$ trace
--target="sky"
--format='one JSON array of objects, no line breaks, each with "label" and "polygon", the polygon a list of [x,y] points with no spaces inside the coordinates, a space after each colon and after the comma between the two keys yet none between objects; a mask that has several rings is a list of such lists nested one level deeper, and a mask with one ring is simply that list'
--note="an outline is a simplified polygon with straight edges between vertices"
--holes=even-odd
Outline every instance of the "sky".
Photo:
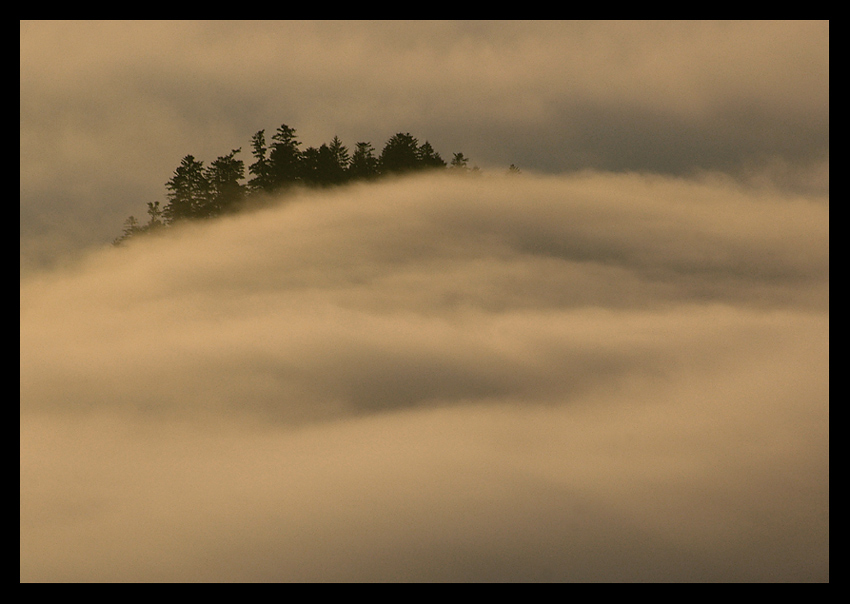
[{"label": "sky", "polygon": [[269,137],[282,122],[294,128],[304,147],[329,142],[336,134],[352,150],[358,141],[370,141],[378,152],[393,134],[404,131],[429,142],[447,160],[460,151],[478,166],[501,171],[512,163],[523,169],[555,174],[585,168],[683,175],[712,170],[803,187],[828,188],[829,130],[829,22],[514,22],[510,21],[438,22],[21,22],[21,201],[22,267],[55,262],[72,250],[113,240],[128,215],[144,216],[147,201],[164,200],[166,182],[187,153],[208,163],[238,147],[249,165],[251,135],[264,128]]},{"label": "sky", "polygon": [[[829,26],[827,22],[21,22],[21,581],[829,581]],[[292,125],[304,146],[317,146],[337,135],[348,145],[369,140],[377,150],[396,132],[409,132],[447,157],[460,150],[482,169],[480,175],[431,174],[290,196],[268,207],[111,246],[127,215],[143,216],[146,201],[164,200],[164,184],[186,153],[208,162],[241,146],[246,160],[252,133]],[[511,162],[523,169],[518,177],[504,174]]]}]

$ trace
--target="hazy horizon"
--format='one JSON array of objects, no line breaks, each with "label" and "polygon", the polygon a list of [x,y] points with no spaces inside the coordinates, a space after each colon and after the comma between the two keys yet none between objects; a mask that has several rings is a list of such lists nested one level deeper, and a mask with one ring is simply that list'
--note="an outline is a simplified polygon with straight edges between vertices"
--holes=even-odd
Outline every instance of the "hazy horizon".
[{"label": "hazy horizon", "polygon": [[[829,582],[829,261],[828,22],[21,22],[21,42],[20,581],[331,581],[704,581]],[[305,145],[370,140],[377,149],[395,132],[409,132],[448,158],[459,150],[484,169],[480,175],[428,173],[287,195],[263,208],[208,221],[186,223],[112,247],[125,217],[164,197],[164,183],[185,153],[208,161],[241,145],[246,156],[253,131],[292,125]],[[519,177],[503,173],[510,162],[523,168]]]},{"label": "hazy horizon", "polygon": [[370,141],[378,151],[395,132],[407,132],[429,143],[448,160],[460,151],[483,169],[501,173],[512,163],[527,172],[555,174],[585,169],[691,176],[709,172],[821,194],[828,191],[829,141],[829,22],[819,21],[632,22],[494,21],[355,22],[220,21],[22,21],[21,26],[21,213],[22,267],[40,266],[61,260],[68,252],[112,241],[127,215],[143,216],[146,202],[165,199],[164,185],[185,154],[208,162],[240,146],[248,165],[251,135],[264,128],[269,135],[283,122],[295,129],[304,146],[317,146],[337,136],[352,150],[357,141]]}]

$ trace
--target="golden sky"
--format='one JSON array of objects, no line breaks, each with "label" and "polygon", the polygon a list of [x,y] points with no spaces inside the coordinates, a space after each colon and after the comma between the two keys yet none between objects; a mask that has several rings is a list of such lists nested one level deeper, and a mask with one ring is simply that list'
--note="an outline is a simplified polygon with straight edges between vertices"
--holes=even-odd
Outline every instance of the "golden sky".
[{"label": "golden sky", "polygon": [[700,169],[740,173],[767,172],[773,177],[823,186],[829,151],[829,23],[821,21],[689,22],[441,22],[202,22],[186,21],[60,22],[21,22],[21,229],[28,242],[78,245],[111,241],[125,217],[164,195],[164,185],[183,156],[190,154],[207,162],[240,146],[248,165],[251,135],[262,128],[272,133],[282,122],[294,127],[304,146],[317,146],[337,135],[352,149],[357,141],[371,141],[377,150],[399,130],[429,141],[446,159],[459,150],[481,167],[504,168],[512,162],[524,169],[556,173],[582,168],[686,174]]},{"label": "golden sky", "polygon": [[[829,263],[828,22],[423,22],[84,22],[23,22],[21,26],[21,517],[21,581],[829,581]],[[461,150],[484,169],[480,177],[431,174],[296,195],[270,207],[108,247],[125,217],[164,195],[164,183],[185,153],[210,160],[283,123],[294,126],[305,145],[371,140],[377,149],[398,130],[429,140],[444,157]],[[520,176],[504,175],[508,163],[521,164]]]}]

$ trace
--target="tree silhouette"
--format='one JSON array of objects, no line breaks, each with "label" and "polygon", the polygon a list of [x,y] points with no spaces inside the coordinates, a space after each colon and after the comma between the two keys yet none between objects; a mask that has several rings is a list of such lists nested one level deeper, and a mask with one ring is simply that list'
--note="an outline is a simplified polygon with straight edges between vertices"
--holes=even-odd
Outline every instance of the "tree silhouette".
[{"label": "tree silhouette", "polygon": [[295,130],[283,123],[272,138],[274,142],[271,146],[269,157],[269,171],[270,189],[275,190],[290,186],[298,182],[301,170],[301,152],[298,148],[301,143],[295,139]]},{"label": "tree silhouette", "polygon": [[198,161],[191,155],[186,155],[165,187],[169,190],[167,197],[169,201],[163,211],[163,215],[169,224],[182,219],[196,218],[201,214],[208,198],[209,188],[202,161]]},{"label": "tree silhouette", "polygon": [[113,241],[113,245],[119,245],[141,231],[138,221],[135,217],[131,215],[124,222],[122,235]]},{"label": "tree silhouette", "polygon": [[427,140],[418,148],[418,157],[419,163],[418,168],[423,169],[438,168],[442,168],[446,167],[446,163],[438,153],[435,151]]},{"label": "tree silhouette", "polygon": [[163,212],[158,201],[147,203],[148,213],[150,217],[148,224],[142,226],[134,216],[129,216],[125,222],[122,235],[114,240],[113,244],[117,246],[121,244],[128,239],[138,234],[155,230],[163,226],[162,216]]},{"label": "tree silhouette", "polygon": [[147,211],[150,218],[149,223],[146,225],[145,230],[154,230],[164,225],[162,218],[163,218],[163,212],[159,201],[147,202],[148,210]]},{"label": "tree silhouette", "polygon": [[318,149],[311,147],[302,152],[302,159],[300,175],[302,182],[307,185],[328,186],[341,183],[345,177],[345,169],[339,165],[339,161],[327,144],[322,144]]},{"label": "tree silhouette", "polygon": [[346,180],[346,175],[350,162],[350,157],[347,147],[343,145],[339,137],[335,135],[330,144],[329,149],[335,161],[337,168],[337,182],[342,182]]},{"label": "tree silhouette", "polygon": [[460,170],[464,171],[468,170],[468,163],[469,159],[459,152],[453,154],[453,158],[451,162],[451,169]]},{"label": "tree silhouette", "polygon": [[[117,245],[133,236],[167,226],[182,220],[209,218],[238,210],[246,197],[283,191],[296,185],[309,186],[332,186],[358,180],[373,179],[383,175],[400,174],[421,170],[446,168],[446,163],[427,140],[421,144],[409,133],[397,133],[389,139],[378,158],[370,142],[357,142],[353,155],[336,135],[329,143],[300,151],[295,129],[282,124],[272,137],[271,146],[266,145],[265,130],[260,130],[251,137],[252,163],[248,169],[250,180],[244,185],[245,163],[236,157],[241,148],[219,157],[207,167],[192,155],[185,155],[166,185],[167,201],[162,208],[159,201],[148,203],[149,222],[142,226],[133,215],[125,221],[122,235],[113,242]],[[450,169],[463,172],[480,172],[477,167],[468,169],[469,159],[461,153],[454,153]],[[508,173],[517,174],[521,171],[512,164]]]},{"label": "tree silhouette", "polygon": [[408,133],[398,133],[389,139],[384,148],[379,159],[380,170],[382,174],[399,174],[415,170],[419,167],[419,149],[418,140]]},{"label": "tree silhouette", "polygon": [[271,164],[267,157],[268,150],[265,139],[264,130],[259,130],[252,138],[252,154],[256,161],[248,168],[248,172],[254,176],[248,181],[248,189],[253,193],[263,192],[268,193],[272,192],[273,188],[271,176]]},{"label": "tree silhouette", "polygon": [[208,188],[208,198],[205,203],[200,214],[203,217],[210,217],[219,215],[226,212],[232,211],[245,194],[246,187],[238,182],[244,178],[244,162],[234,157],[242,150],[239,148],[232,151],[228,155],[219,157],[206,169],[204,174]]},{"label": "tree silhouette", "polygon": [[350,179],[371,179],[379,176],[379,160],[374,156],[375,150],[369,142],[357,142],[355,151],[351,158],[349,165],[348,171]]}]

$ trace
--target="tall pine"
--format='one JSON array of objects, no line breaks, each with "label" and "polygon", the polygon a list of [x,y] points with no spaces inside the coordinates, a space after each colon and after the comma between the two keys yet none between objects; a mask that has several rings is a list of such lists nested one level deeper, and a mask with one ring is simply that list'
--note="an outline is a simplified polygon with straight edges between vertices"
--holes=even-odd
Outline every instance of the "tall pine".
[{"label": "tall pine", "polygon": [[269,177],[271,190],[275,190],[295,184],[300,178],[302,154],[298,148],[301,144],[296,138],[294,129],[282,123],[273,136],[269,156]]},{"label": "tall pine", "polygon": [[429,142],[427,140],[418,148],[419,169],[441,168],[446,167],[446,163],[442,158],[439,153],[434,150]]},{"label": "tall pine", "polygon": [[380,170],[382,174],[399,174],[415,170],[419,167],[419,149],[418,140],[408,133],[397,133],[387,141],[379,159]]},{"label": "tall pine", "polygon": [[377,177],[379,173],[379,164],[378,159],[375,155],[375,150],[370,142],[357,142],[355,150],[351,158],[348,169],[349,178],[354,179],[371,179]]},{"label": "tall pine", "polygon": [[329,146],[329,149],[333,157],[336,166],[334,179],[335,183],[340,183],[346,180],[347,173],[350,162],[349,150],[342,143],[338,136],[334,136]]},{"label": "tall pine", "polygon": [[170,180],[166,183],[168,203],[163,210],[163,216],[168,224],[179,220],[195,218],[202,214],[207,202],[209,191],[209,184],[206,178],[203,162],[197,160],[191,155],[187,155],[183,159]]},{"label": "tall pine", "polygon": [[253,135],[251,143],[252,149],[252,155],[255,159],[254,163],[249,166],[248,171],[252,176],[247,185],[251,193],[270,193],[272,190],[271,165],[267,155],[268,151],[264,134],[265,130],[261,130]]},{"label": "tall pine", "polygon": [[244,178],[244,162],[240,159],[236,159],[235,155],[241,152],[241,148],[232,151],[228,155],[219,157],[206,169],[205,174],[208,185],[208,199],[201,215],[207,217],[216,216],[233,210],[245,194],[245,186],[238,182]]}]

